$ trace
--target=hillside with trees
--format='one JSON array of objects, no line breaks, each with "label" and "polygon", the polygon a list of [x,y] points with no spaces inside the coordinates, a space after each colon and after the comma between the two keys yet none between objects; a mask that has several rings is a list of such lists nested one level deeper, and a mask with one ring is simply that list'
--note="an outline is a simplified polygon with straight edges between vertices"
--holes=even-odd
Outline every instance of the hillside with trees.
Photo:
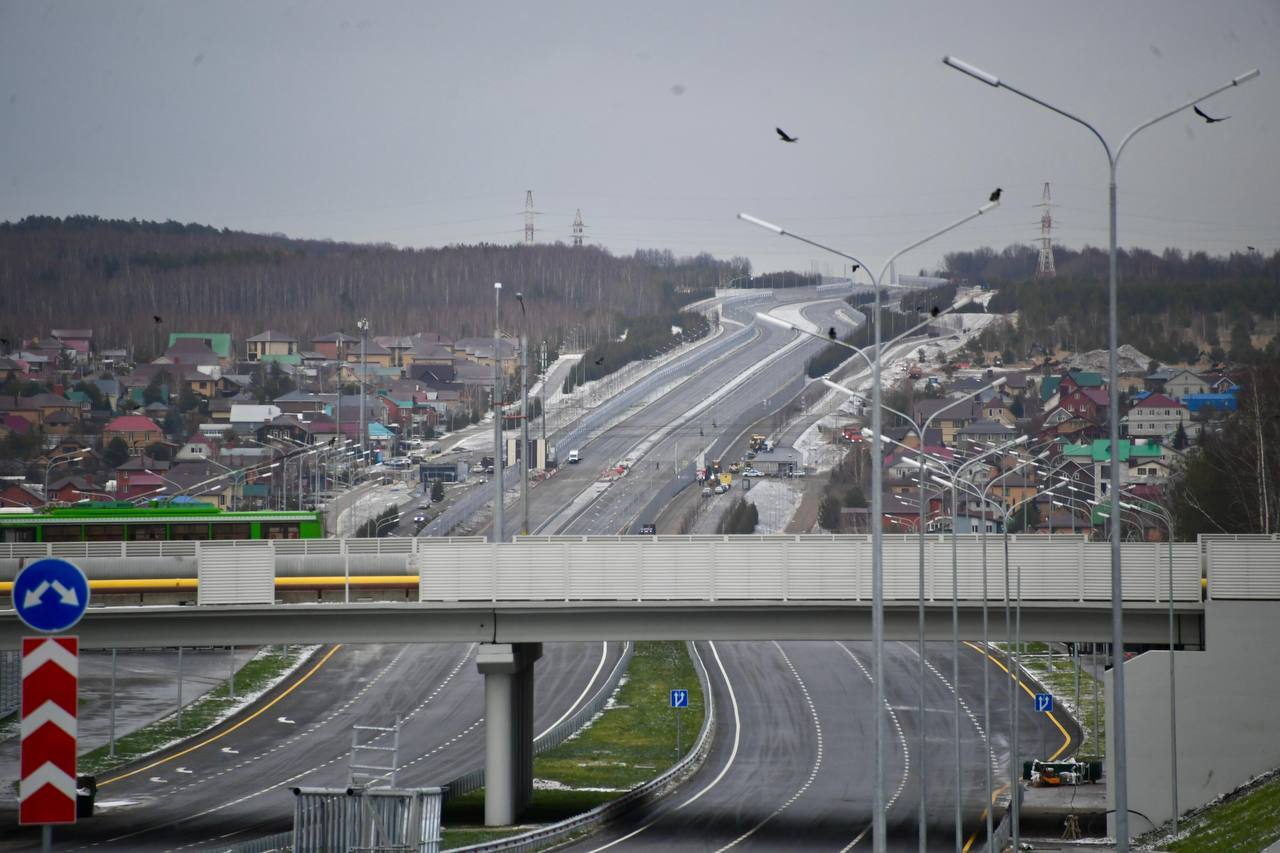
[{"label": "hillside with trees", "polygon": [[[1280,284],[1280,253],[1267,257],[1255,252],[1236,252],[1223,257],[1168,249],[1159,256],[1141,248],[1117,253],[1119,339],[1164,362],[1194,362],[1202,353],[1210,359],[1252,363],[1276,359]],[[1017,326],[992,327],[982,341],[984,349],[1025,354],[1032,346],[1077,351],[1106,347],[1108,254],[1105,249],[1087,247],[1080,252],[1055,246],[1056,278],[1034,279],[1037,249],[1026,246],[1011,246],[999,254],[990,248],[947,254],[943,274],[971,284],[987,284],[997,290],[988,307],[992,313],[1019,313]]]},{"label": "hillside with trees", "polygon": [[492,334],[494,281],[504,283],[504,324],[510,332],[520,324],[515,292],[523,292],[530,339],[558,342],[575,326],[585,327],[589,344],[625,329],[629,318],[657,315],[666,320],[682,306],[710,295],[719,283],[751,271],[745,259],[719,261],[708,255],[679,259],[667,251],[639,250],[632,256],[616,256],[595,247],[490,245],[410,249],[244,233],[195,224],[73,217],[29,217],[17,223],[0,223],[0,335],[13,341],[55,328],[93,328],[97,341],[136,346],[144,356],[167,341],[168,331],[225,331],[238,341],[267,329],[283,330],[306,342],[314,335],[355,328],[356,318],[368,316],[373,335],[396,335],[431,330],[457,338]]}]

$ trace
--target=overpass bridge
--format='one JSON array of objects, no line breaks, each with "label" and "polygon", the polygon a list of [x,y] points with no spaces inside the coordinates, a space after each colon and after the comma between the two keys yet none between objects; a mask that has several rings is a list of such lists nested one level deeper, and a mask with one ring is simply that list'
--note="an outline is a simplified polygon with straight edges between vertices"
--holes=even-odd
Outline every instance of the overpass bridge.
[{"label": "overpass bridge", "polygon": [[[866,639],[871,635],[872,555],[869,535],[754,536],[527,536],[494,545],[478,538],[349,539],[122,543],[117,542],[0,544],[0,594],[8,595],[20,565],[43,556],[60,556],[79,563],[90,576],[93,600],[77,631],[85,648],[243,644],[477,642],[477,666],[486,678],[486,823],[510,824],[528,801],[532,768],[533,666],[545,641],[679,639],[683,640]],[[915,640],[920,601],[924,604],[928,639],[950,639],[954,609],[962,638],[981,639],[984,610],[993,639],[1006,637],[1006,600],[1020,607],[1023,639],[1110,641],[1110,545],[1072,536],[1013,535],[1004,536],[925,536],[923,595],[920,583],[920,538],[904,534],[884,537],[885,634],[888,639]],[[1190,543],[1122,543],[1125,637],[1129,643],[1167,646],[1171,612],[1175,623],[1176,648],[1206,648],[1206,602],[1280,600],[1280,536],[1207,536]],[[15,648],[24,631],[17,618],[0,618],[0,649]]]}]

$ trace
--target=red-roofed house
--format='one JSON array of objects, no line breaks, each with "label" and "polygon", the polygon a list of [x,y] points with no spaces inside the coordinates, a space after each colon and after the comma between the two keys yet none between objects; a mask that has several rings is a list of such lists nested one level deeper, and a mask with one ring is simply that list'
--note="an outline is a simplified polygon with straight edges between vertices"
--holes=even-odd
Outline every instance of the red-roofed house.
[{"label": "red-roofed house", "polygon": [[1094,388],[1076,388],[1060,396],[1058,409],[1064,410],[1074,416],[1080,417],[1095,423],[1099,423],[1106,420],[1109,401],[1108,391]]},{"label": "red-roofed house", "polygon": [[158,425],[149,418],[141,415],[123,415],[112,420],[104,429],[102,434],[104,447],[117,437],[122,439],[129,445],[131,454],[141,454],[144,448],[163,439],[163,433]]},{"label": "red-roofed house", "polygon": [[19,483],[10,481],[0,485],[0,507],[40,507],[43,503],[42,497]]},{"label": "red-roofed house", "polygon": [[1121,420],[1123,427],[1127,430],[1126,435],[1137,438],[1144,437],[1163,439],[1171,439],[1176,433],[1180,423],[1189,437],[1194,437],[1199,432],[1199,425],[1191,421],[1189,411],[1185,405],[1167,395],[1158,393],[1151,395],[1134,405]]}]

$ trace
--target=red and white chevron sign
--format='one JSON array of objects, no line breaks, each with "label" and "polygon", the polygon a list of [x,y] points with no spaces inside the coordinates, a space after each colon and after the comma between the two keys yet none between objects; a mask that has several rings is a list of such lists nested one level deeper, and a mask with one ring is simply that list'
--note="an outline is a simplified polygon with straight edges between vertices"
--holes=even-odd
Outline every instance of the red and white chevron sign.
[{"label": "red and white chevron sign", "polygon": [[78,686],[78,637],[41,637],[22,638],[21,754],[20,758],[19,823],[23,825],[73,823],[76,817],[77,694]]}]

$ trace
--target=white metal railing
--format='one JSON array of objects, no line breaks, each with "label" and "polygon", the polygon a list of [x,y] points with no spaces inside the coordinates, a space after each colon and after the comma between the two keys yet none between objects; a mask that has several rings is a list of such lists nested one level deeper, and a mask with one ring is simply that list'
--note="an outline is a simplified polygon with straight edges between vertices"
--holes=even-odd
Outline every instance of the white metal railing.
[{"label": "white metal railing", "polygon": [[[243,547],[266,548],[274,560],[287,557],[295,571],[299,559],[350,556],[352,573],[373,571],[372,557],[391,556],[407,560],[411,573],[416,568],[422,601],[772,601],[825,600],[868,601],[871,596],[871,538],[864,535],[701,536],[526,536],[496,546],[479,537],[273,540],[144,542],[0,543],[0,580],[10,580],[18,565],[45,555],[84,561],[91,578],[196,576],[204,557]],[[1280,535],[1204,536],[1196,542],[1172,544],[1174,602],[1202,601],[1201,578],[1208,578],[1207,597],[1216,600],[1280,600]],[[1016,595],[1016,576],[1021,569],[1022,595],[1026,601],[1100,602],[1110,600],[1110,551],[1106,542],[1086,542],[1079,536],[1016,535],[1009,537],[1010,591]],[[1155,603],[1169,601],[1169,543],[1122,543],[1124,600]],[[918,539],[912,535],[886,535],[884,548],[885,596],[888,601],[916,600],[918,593]],[[953,581],[950,536],[926,536],[924,597],[930,601],[950,601]],[[981,600],[983,576],[981,535],[965,534],[956,538],[958,598]],[[989,598],[1002,600],[1006,591],[1003,537],[986,536],[986,578]]]},{"label": "white metal railing", "polygon": [[[444,540],[421,540],[418,551],[421,601],[868,601],[871,597],[871,544],[868,536],[776,536],[520,537],[515,543],[457,543]],[[1024,601],[1094,602],[1110,599],[1110,545],[1029,535],[1009,537],[1010,592],[1016,595],[1019,570]],[[1123,543],[1124,593],[1127,602],[1168,602],[1168,545],[1160,543]],[[916,537],[887,538],[884,551],[886,601],[918,599],[919,547]],[[925,598],[932,601],[951,601],[953,582],[951,537],[929,536],[925,548]],[[980,536],[973,534],[956,537],[956,583],[960,600],[982,600],[983,565]],[[1197,543],[1173,543],[1174,601],[1200,602],[1201,567]],[[986,568],[988,597],[1004,599],[1005,569],[1001,537],[988,536]]]}]

